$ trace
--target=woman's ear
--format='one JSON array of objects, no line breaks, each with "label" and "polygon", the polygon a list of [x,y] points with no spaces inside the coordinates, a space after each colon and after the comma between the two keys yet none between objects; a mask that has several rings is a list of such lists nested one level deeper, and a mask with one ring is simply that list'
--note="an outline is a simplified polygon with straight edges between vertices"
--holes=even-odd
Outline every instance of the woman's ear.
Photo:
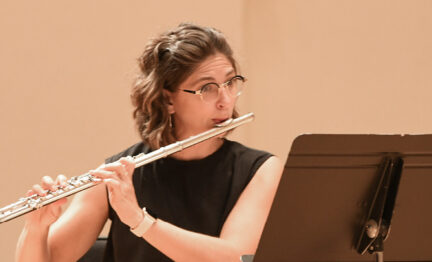
[{"label": "woman's ear", "polygon": [[166,103],[167,109],[169,114],[171,114],[175,113],[175,111],[174,106],[172,100],[172,94],[173,96],[172,92],[169,91],[164,89],[163,92]]}]

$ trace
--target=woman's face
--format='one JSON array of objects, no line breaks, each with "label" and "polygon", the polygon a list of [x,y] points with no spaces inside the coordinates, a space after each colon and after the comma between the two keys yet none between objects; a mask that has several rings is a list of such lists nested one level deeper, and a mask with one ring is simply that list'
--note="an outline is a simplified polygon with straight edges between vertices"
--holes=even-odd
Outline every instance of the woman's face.
[{"label": "woman's face", "polygon": [[232,116],[237,97],[230,95],[225,88],[220,88],[218,98],[213,101],[208,102],[201,99],[200,95],[185,92],[181,89],[195,90],[200,90],[205,84],[213,82],[220,84],[224,83],[232,78],[236,73],[232,64],[224,55],[218,53],[209,57],[200,64],[196,69],[179,87],[177,91],[169,94],[171,104],[169,110],[173,115],[177,139],[183,139],[207,130],[211,128],[216,124],[224,121]]}]

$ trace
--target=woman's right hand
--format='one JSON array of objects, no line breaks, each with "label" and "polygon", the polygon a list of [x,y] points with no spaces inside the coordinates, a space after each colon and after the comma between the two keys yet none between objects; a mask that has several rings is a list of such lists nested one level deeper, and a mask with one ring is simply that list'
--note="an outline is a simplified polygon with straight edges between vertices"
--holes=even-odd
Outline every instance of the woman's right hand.
[{"label": "woman's right hand", "polygon": [[[61,206],[67,202],[67,198],[62,198],[48,205],[44,206],[39,209],[29,213],[26,218],[26,224],[35,224],[39,226],[37,227],[43,226],[48,227],[58,219],[61,213]],[[27,192],[27,196],[30,196],[36,194],[40,196],[46,196],[48,190],[55,191],[59,188],[66,187],[67,185],[67,179],[65,175],[59,174],[55,180],[48,176],[43,177],[40,184],[33,185],[32,189]]]}]

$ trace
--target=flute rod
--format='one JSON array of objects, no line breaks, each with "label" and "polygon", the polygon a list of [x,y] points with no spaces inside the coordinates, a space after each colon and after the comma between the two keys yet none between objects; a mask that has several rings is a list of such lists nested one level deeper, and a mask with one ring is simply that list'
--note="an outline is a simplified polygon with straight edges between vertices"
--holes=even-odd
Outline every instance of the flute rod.
[{"label": "flute rod", "polygon": [[[68,185],[55,191],[47,191],[46,196],[40,196],[36,194],[26,197],[20,199],[16,202],[0,209],[0,223],[8,221],[35,210],[58,200],[94,186],[101,183],[101,179],[95,177],[87,173],[82,175],[73,177],[66,181]],[[209,130],[199,134],[160,148],[159,149],[146,154],[142,153],[133,157],[133,160],[136,168],[165,157],[213,137],[217,136],[239,126],[254,120],[254,113],[249,113],[234,119],[229,119],[222,123],[218,124],[213,128]]]}]

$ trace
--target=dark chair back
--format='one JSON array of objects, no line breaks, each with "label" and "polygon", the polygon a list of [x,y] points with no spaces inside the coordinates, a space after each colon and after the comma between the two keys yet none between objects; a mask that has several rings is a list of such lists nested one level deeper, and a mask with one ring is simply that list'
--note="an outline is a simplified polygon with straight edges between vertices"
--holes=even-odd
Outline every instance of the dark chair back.
[{"label": "dark chair back", "polygon": [[102,262],[103,257],[105,248],[107,242],[107,238],[105,237],[99,237],[92,246],[84,255],[84,256],[80,258],[77,262]]}]

